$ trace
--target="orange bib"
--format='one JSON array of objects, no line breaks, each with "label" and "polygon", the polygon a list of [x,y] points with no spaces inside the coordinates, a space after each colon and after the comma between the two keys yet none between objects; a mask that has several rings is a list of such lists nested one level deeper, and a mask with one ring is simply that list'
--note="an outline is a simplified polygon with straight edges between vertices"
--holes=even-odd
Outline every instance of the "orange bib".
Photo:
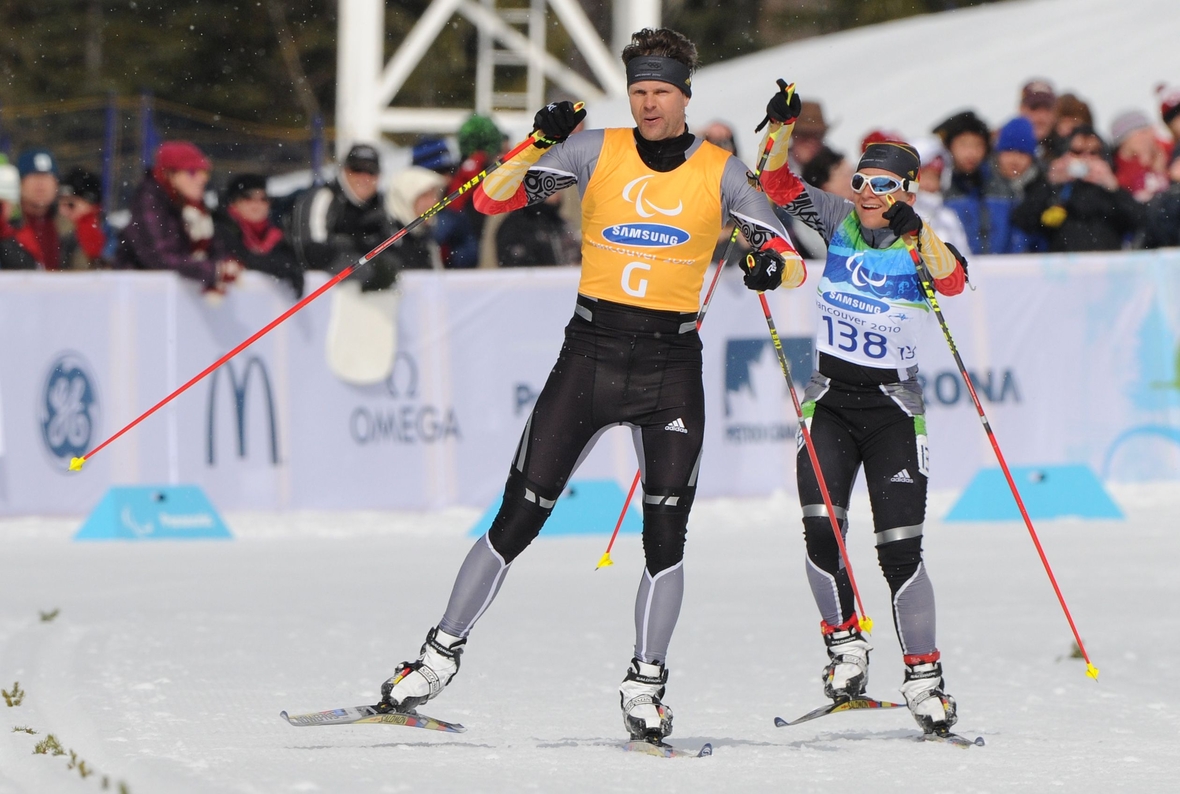
[{"label": "orange bib", "polygon": [[579,292],[588,296],[648,309],[697,312],[703,280],[722,226],[720,187],[728,152],[704,142],[684,164],[667,173],[652,171],[640,160],[631,129],[606,129],[600,157],[582,200],[583,219],[582,268]]}]

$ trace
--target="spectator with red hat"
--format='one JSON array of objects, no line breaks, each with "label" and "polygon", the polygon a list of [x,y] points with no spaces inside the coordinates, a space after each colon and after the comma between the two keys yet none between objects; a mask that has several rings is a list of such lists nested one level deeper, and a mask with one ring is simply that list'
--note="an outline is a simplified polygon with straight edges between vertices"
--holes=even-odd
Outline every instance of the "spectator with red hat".
[{"label": "spectator with red hat", "polygon": [[208,292],[222,295],[241,271],[241,264],[227,256],[215,239],[213,219],[204,202],[204,194],[210,173],[210,162],[198,147],[188,141],[170,141],[161,144],[156,153],[153,164],[133,196],[130,206],[130,220],[121,232],[115,262],[117,268],[149,270],[172,270],[201,284]]}]

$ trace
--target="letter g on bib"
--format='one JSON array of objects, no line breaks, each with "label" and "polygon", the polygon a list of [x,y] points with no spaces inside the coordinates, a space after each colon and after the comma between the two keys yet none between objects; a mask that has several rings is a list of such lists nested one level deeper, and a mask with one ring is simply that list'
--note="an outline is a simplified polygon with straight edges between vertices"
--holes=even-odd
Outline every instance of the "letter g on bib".
[{"label": "letter g on bib", "polygon": [[648,264],[639,262],[631,262],[622,270],[621,287],[624,292],[631,296],[641,298],[646,295],[648,280],[644,278],[633,278],[633,272],[637,270],[650,271],[652,267]]}]

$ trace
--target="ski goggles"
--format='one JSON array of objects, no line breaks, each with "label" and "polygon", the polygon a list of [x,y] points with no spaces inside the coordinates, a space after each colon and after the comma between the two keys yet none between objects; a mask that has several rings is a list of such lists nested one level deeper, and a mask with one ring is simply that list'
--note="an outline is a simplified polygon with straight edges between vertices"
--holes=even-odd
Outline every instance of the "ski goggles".
[{"label": "ski goggles", "polygon": [[851,189],[857,194],[861,193],[867,183],[872,193],[876,195],[887,195],[900,189],[906,192],[916,192],[917,188],[916,183],[910,180],[888,175],[875,175],[871,176],[858,172],[851,177]]}]

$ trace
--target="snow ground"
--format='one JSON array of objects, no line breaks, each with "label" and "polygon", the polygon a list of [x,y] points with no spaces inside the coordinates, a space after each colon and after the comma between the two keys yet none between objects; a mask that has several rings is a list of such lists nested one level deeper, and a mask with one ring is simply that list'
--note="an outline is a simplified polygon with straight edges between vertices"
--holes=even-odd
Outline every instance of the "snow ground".
[{"label": "snow ground", "polygon": [[[927,522],[927,557],[941,612],[940,638],[950,692],[959,699],[962,734],[985,736],[987,747],[964,749],[912,741],[917,729],[905,711],[842,714],[792,728],[773,728],[775,715],[791,718],[823,702],[818,676],[825,659],[803,570],[798,508],[788,497],[700,502],[691,523],[686,602],[673,644],[668,702],[676,710],[674,741],[687,748],[713,742],[713,758],[669,761],[623,753],[616,688],[631,652],[633,598],[642,562],[637,536],[624,536],[614,550],[615,568],[594,572],[604,537],[542,538],[518,561],[498,600],[473,635],[459,678],[426,712],[468,725],[467,734],[450,735],[379,725],[295,729],[278,718],[279,710],[308,711],[375,701],[379,684],[402,657],[414,658],[423,633],[441,613],[477,511],[457,510],[434,514],[229,514],[234,542],[72,543],[78,520],[28,519],[0,521],[0,688],[17,681],[27,694],[20,706],[0,710],[0,792],[98,792],[103,774],[134,792],[670,791],[687,792],[855,789],[868,792],[955,792],[1167,790],[1180,760],[1180,709],[1170,691],[1179,665],[1177,488],[1163,485],[1116,489],[1114,495],[1129,515],[1125,522],[1044,521],[1037,528],[1102,680],[1093,683],[1069,654],[1073,639],[1022,524],[971,525]],[[889,616],[886,586],[875,567],[864,499],[853,507],[851,549],[863,596],[877,625],[870,692],[896,698],[902,667]],[[49,732],[98,773],[84,781],[63,757],[33,755],[33,746]],[[946,514],[952,494],[931,499],[931,516]],[[38,612],[61,609],[49,623]]]}]

